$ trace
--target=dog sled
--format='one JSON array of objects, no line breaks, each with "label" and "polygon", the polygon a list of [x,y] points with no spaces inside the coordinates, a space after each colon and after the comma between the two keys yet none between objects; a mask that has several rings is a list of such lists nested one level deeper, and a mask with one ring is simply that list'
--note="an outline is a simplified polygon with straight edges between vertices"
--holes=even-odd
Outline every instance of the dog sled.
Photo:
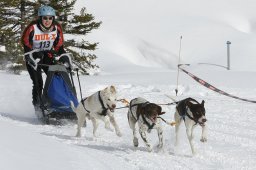
[{"label": "dog sled", "polygon": [[72,101],[76,107],[78,104],[77,95],[73,79],[72,70],[73,68],[72,63],[71,54],[66,53],[59,56],[54,57],[56,65],[51,65],[39,64],[39,60],[35,60],[32,55],[35,50],[32,51],[25,54],[26,59],[34,63],[31,66],[36,70],[37,66],[44,67],[48,67],[48,69],[44,83],[42,94],[39,98],[40,104],[40,108],[36,114],[40,120],[41,119],[43,123],[48,124],[55,124],[55,123],[59,124],[63,118],[64,119],[72,120],[76,119],[76,114],[72,109],[70,105],[70,101]]}]

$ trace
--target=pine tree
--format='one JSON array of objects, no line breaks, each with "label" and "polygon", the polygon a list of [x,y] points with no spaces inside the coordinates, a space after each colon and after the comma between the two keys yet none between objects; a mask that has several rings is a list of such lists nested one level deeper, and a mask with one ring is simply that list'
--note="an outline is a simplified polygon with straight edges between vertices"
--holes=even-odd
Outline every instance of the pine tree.
[{"label": "pine tree", "polygon": [[[6,49],[4,56],[10,61],[18,63],[22,62],[23,54],[22,46],[20,44],[20,40],[22,32],[28,23],[33,20],[37,17],[37,12],[38,8],[42,5],[49,5],[53,7],[56,11],[57,16],[59,16],[56,21],[60,21],[63,28],[64,34],[71,34],[80,35],[84,37],[94,29],[98,29],[102,22],[95,22],[94,17],[90,14],[86,13],[85,8],[82,8],[81,12],[79,15],[72,13],[74,4],[75,4],[76,0],[50,0],[52,1],[44,0],[1,0],[0,5],[1,5],[0,12],[0,45],[4,45]],[[66,51],[72,53],[74,57],[74,64],[78,66],[82,73],[87,74],[89,69],[99,68],[92,62],[97,58],[94,54],[87,53],[87,51],[92,51],[96,49],[98,43],[90,43],[84,40],[78,41],[73,39],[69,39],[64,41],[64,47]],[[0,53],[0,57],[4,54]]]},{"label": "pine tree", "polygon": [[[23,55],[23,51],[20,45],[20,39],[21,33],[25,26],[34,15],[35,2],[28,0],[1,0],[0,5],[1,6],[0,11],[0,45],[5,46],[6,51],[5,52],[1,52],[1,59],[4,60],[10,61],[14,63],[20,63],[20,65],[23,61],[22,62]],[[18,65],[17,64],[14,66],[16,67]]]}]

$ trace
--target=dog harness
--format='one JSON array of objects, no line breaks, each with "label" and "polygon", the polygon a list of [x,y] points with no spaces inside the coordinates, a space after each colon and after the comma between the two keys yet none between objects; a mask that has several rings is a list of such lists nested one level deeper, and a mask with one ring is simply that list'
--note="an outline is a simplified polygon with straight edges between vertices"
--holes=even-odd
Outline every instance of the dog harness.
[{"label": "dog harness", "polygon": [[102,99],[100,95],[100,90],[98,93],[99,100],[103,109],[101,113],[99,113],[100,115],[105,116],[107,115],[108,108],[105,107]]},{"label": "dog harness", "polygon": [[[129,103],[131,103],[130,105],[130,109],[129,107],[131,114],[136,121],[138,121],[140,116],[142,117],[143,123],[145,123],[147,126],[149,130],[153,129],[155,125],[155,123],[150,124],[150,122],[148,122],[146,117],[145,116],[140,114],[141,113],[137,113],[137,106],[141,105],[142,108],[145,108],[147,104],[151,103],[142,98],[136,98],[134,99]],[[137,102],[139,102],[139,103],[135,103],[133,105],[133,102],[136,102],[137,99]]]},{"label": "dog harness", "polygon": [[[101,105],[103,109],[101,113],[99,113],[100,115],[105,116],[107,115],[107,110],[109,109],[105,107],[102,99],[100,95],[100,91],[98,91],[98,97]],[[81,100],[81,104],[82,103],[85,110],[89,113],[91,112],[87,109],[86,108],[84,104],[85,100],[87,100],[87,98],[85,98]]]},{"label": "dog harness", "polygon": [[86,108],[84,104],[85,100],[87,100],[87,98],[85,98],[81,100],[81,102],[85,110],[89,113],[91,112],[87,109]]},{"label": "dog harness", "polygon": [[188,118],[192,120],[196,123],[195,125],[199,122],[193,118],[189,113],[188,115],[188,109],[189,109],[187,105],[187,102],[192,101],[193,101],[199,104],[196,100],[191,98],[187,98],[187,99],[180,101],[176,107],[176,110],[177,108],[179,114],[184,121],[185,121],[185,117],[187,116]]},{"label": "dog harness", "polygon": [[156,123],[152,123],[150,126],[150,124],[146,119],[146,117],[142,115],[142,118],[144,122],[147,126],[149,130],[150,133],[150,130],[154,128],[155,124]]}]

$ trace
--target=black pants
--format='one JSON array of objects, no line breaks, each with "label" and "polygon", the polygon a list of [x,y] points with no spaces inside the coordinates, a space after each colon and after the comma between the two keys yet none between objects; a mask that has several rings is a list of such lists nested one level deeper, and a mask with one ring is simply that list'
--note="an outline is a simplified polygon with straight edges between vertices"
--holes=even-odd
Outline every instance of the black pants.
[{"label": "black pants", "polygon": [[[48,67],[46,66],[42,66],[38,65],[37,70],[36,70],[27,63],[26,62],[26,66],[33,84],[32,89],[32,104],[35,106],[40,106],[41,99],[43,87],[43,86],[42,69],[47,76]],[[47,57],[49,56],[45,56],[38,64],[44,64],[51,65],[53,64],[53,60],[49,58]]]}]

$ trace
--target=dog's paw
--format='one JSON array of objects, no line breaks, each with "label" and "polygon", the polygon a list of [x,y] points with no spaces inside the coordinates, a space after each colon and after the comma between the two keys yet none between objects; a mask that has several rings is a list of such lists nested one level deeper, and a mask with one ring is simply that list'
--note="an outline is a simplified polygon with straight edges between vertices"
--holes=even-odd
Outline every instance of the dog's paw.
[{"label": "dog's paw", "polygon": [[203,137],[199,140],[202,142],[207,142],[207,138]]},{"label": "dog's paw", "polygon": [[105,124],[105,129],[112,132],[114,131],[110,126],[110,124]]},{"label": "dog's paw", "polygon": [[80,134],[76,134],[76,137],[79,138],[82,136]]},{"label": "dog's paw", "polygon": [[153,150],[152,146],[150,144],[147,148],[148,152],[152,152]]},{"label": "dog's paw", "polygon": [[138,147],[139,143],[138,142],[138,138],[136,137],[134,137],[133,141],[134,147]]},{"label": "dog's paw", "polygon": [[76,137],[81,137],[81,132],[78,131],[76,134]]},{"label": "dog's paw", "polygon": [[116,135],[119,137],[123,136],[122,135],[122,134],[119,130],[117,133],[116,131]]},{"label": "dog's paw", "polygon": [[100,134],[95,132],[94,134],[93,132],[93,137],[95,138],[99,138],[100,136]]},{"label": "dog's paw", "polygon": [[158,148],[160,149],[163,148],[163,144],[158,144],[157,147]]}]

